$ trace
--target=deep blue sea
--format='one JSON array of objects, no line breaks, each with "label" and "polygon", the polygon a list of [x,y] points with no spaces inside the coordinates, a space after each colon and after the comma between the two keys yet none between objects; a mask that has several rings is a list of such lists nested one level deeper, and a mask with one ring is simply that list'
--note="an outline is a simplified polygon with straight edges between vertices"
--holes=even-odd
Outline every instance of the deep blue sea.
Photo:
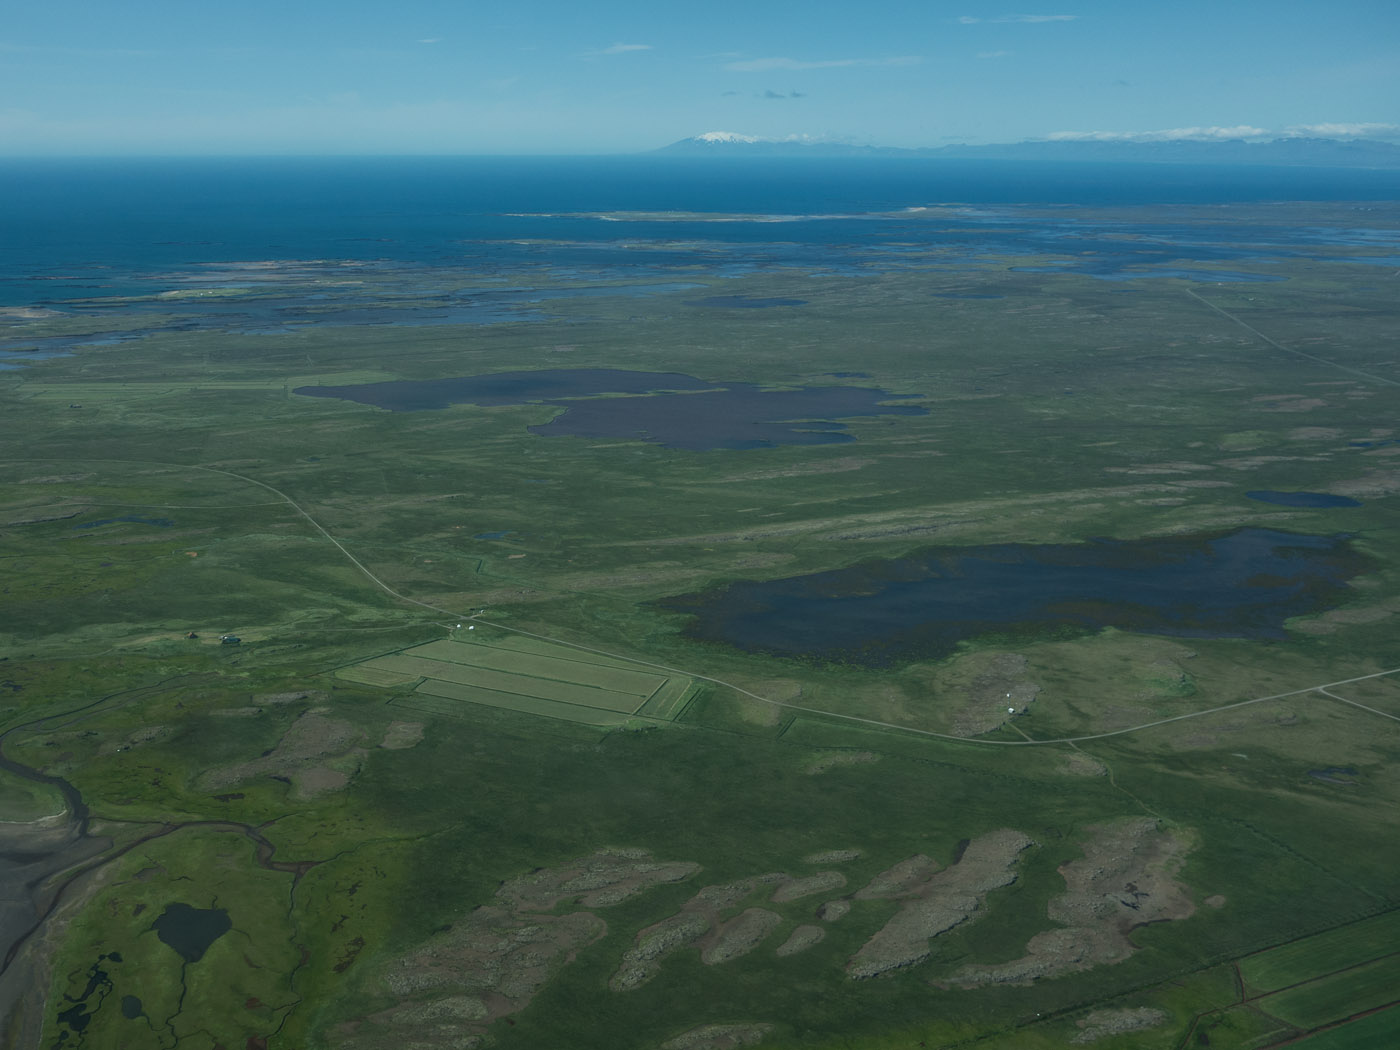
[{"label": "deep blue sea", "polygon": [[[645,262],[657,272],[688,263],[688,244],[777,245],[755,255],[763,265],[803,264],[841,244],[858,265],[860,245],[956,239],[964,230],[984,238],[1001,226],[1007,252],[1043,250],[1066,235],[1052,224],[1022,229],[1004,209],[1019,206],[1105,206],[1293,201],[1393,201],[1400,197],[1400,172],[1337,169],[1051,164],[954,160],[869,159],[724,161],[643,157],[607,158],[80,159],[0,161],[0,305],[11,306],[78,298],[151,293],[151,280],[212,263],[290,260],[373,260],[382,265],[476,267],[512,272],[533,266],[628,267],[638,262],[629,240],[644,239],[653,247]],[[941,224],[870,221],[866,215],[948,204],[969,205],[967,213]],[[786,222],[701,222],[650,215],[643,222],[596,215],[609,212],[743,214],[788,217]],[[1262,240],[1302,252],[1317,233],[1293,227],[1259,231]],[[1215,260],[1234,257],[1196,230],[1192,258]],[[1355,237],[1367,244],[1364,202],[1357,210]]]}]

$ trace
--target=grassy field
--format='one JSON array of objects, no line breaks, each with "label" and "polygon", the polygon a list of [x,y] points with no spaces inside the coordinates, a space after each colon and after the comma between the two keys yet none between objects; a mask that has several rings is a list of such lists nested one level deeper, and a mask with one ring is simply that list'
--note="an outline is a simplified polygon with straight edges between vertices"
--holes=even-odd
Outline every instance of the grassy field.
[{"label": "grassy field", "polygon": [[1339,1027],[1315,1034],[1293,1044],[1306,1050],[1385,1050],[1396,1045],[1396,1041],[1400,1038],[1400,1013],[1393,1007]]},{"label": "grassy field", "polygon": [[[603,656],[492,630],[493,642],[447,640],[431,642],[336,671],[336,676],[343,680],[392,688],[416,683],[415,693],[442,699],[462,701],[596,725],[623,724],[625,716],[644,713],[648,718],[673,719],[683,708],[692,683],[686,676],[665,676],[638,670]],[[402,698],[396,702],[415,707],[416,699]],[[440,712],[448,709],[433,703],[429,709]]]},{"label": "grassy field", "polygon": [[1400,942],[1400,912],[1393,911],[1356,924],[1336,929],[1264,952],[1241,961],[1240,972],[1248,988],[1255,992],[1267,992],[1289,987],[1393,953]]},{"label": "grassy field", "polygon": [[1309,1030],[1400,1002],[1400,953],[1328,975],[1259,999],[1259,1008],[1303,1030]]},{"label": "grassy field", "polygon": [[[781,265],[686,270],[687,291],[550,300],[538,319],[475,325],[300,326],[276,335],[174,329],[0,373],[0,751],[18,773],[0,779],[0,854],[53,868],[12,879],[18,908],[48,916],[0,981],[0,1047],[164,1045],[353,1050],[481,1038],[492,1048],[719,1049],[695,1029],[725,1024],[763,1050],[1092,1046],[1120,1050],[1258,1050],[1287,1042],[1322,1050],[1393,1043],[1394,1008],[1328,1027],[1393,999],[1400,882],[1390,844],[1400,838],[1400,532],[1394,283],[1346,259],[1363,248],[1318,245],[1315,258],[1253,258],[1227,266],[1287,280],[1242,284],[1024,271],[1055,256],[982,256],[945,246],[876,251],[848,271]],[[660,600],[744,581],[899,562],[932,548],[1214,536],[1244,527],[1348,538],[1367,563],[1340,600],[1258,639],[994,627],[945,655],[876,666],[763,655],[694,639]],[[773,389],[846,384],[916,396],[928,414],[845,418],[844,442],[700,451],[624,436],[604,440],[534,434],[569,405],[539,402],[399,412],[289,393],[293,387],[565,368],[667,371]],[[866,981],[848,976],[848,961],[878,936],[906,936],[971,883],[981,836],[1024,834],[1011,882],[983,875],[970,916],[925,941],[925,957]],[[1075,223],[1184,223],[1214,243],[1247,242],[1260,228],[1347,227],[1358,220],[1348,206],[1238,205],[1209,211],[1074,211]],[[228,913],[230,929],[190,963],[153,932],[172,904]],[[357,295],[485,284],[447,264],[362,278]],[[1360,506],[1289,508],[1248,498],[1256,490],[1344,494]],[[779,310],[704,307],[705,295],[805,300]],[[35,820],[63,810],[60,782],[81,796],[89,823]],[[659,952],[635,988],[616,979],[645,944]],[[972,982],[967,974],[1025,963],[1025,980]],[[60,320],[22,321],[26,339],[57,335]],[[1366,224],[1400,229],[1400,213],[1378,205]],[[585,274],[624,287],[655,274]],[[809,947],[778,952],[804,926]],[[1140,840],[1111,831],[1150,822]],[[1064,220],[1024,210],[1016,223]]]}]

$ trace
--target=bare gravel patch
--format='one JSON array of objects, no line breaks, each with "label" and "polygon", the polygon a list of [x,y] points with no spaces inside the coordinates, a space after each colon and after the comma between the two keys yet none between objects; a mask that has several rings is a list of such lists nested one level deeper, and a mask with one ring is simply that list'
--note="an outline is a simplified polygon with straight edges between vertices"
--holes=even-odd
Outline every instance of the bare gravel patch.
[{"label": "bare gravel patch", "polygon": [[708,965],[723,963],[742,956],[752,951],[782,923],[782,917],[776,913],[762,908],[750,908],[723,924],[701,945],[701,961]]},{"label": "bare gravel patch", "polygon": [[409,749],[417,745],[423,739],[425,726],[420,722],[392,721],[386,729],[385,734],[379,745],[380,748],[391,750]]},{"label": "bare gravel patch", "polygon": [[881,899],[894,899],[911,895],[935,873],[941,869],[939,864],[925,855],[917,854],[876,875],[869,884],[854,895],[856,900]]},{"label": "bare gravel patch", "polygon": [[818,918],[825,922],[833,922],[838,921],[850,912],[853,903],[848,899],[843,898],[826,902],[817,911]]},{"label": "bare gravel patch", "polygon": [[[895,899],[912,898],[847,962],[847,975],[853,978],[870,978],[924,961],[930,953],[930,939],[974,918],[990,890],[1015,882],[1014,866],[1020,854],[1034,843],[1021,832],[1005,829],[985,834],[970,842],[957,863],[946,869],[930,871],[928,857],[910,858],[927,864],[907,862],[897,877],[877,876],[876,883],[891,890],[882,896]],[[914,882],[909,876],[927,871],[923,878]]]},{"label": "bare gravel patch", "polygon": [[810,948],[821,942],[825,936],[825,929],[812,925],[801,925],[795,929],[786,941],[776,949],[775,954],[781,957],[785,957],[797,954]]},{"label": "bare gravel patch", "polygon": [[741,1023],[737,1024],[711,1024],[692,1029],[662,1044],[659,1050],[739,1050],[758,1044],[775,1025],[763,1023]]},{"label": "bare gravel patch", "polygon": [[[698,943],[719,925],[719,913],[738,905],[754,891],[760,880],[742,880],[735,882],[704,887],[682,906],[679,912],[638,932],[632,947],[625,952],[618,969],[608,983],[614,991],[628,991],[641,986],[656,976],[664,958],[681,949]],[[717,938],[708,938],[702,946],[702,952],[710,949]],[[761,920],[751,919],[756,924]]]},{"label": "bare gravel patch", "polygon": [[1327,492],[1359,499],[1384,497],[1400,492],[1400,471],[1374,471],[1360,477],[1336,482],[1326,487]]},{"label": "bare gravel patch", "polygon": [[657,885],[680,881],[699,871],[700,865],[687,862],[656,862],[646,850],[626,849],[602,850],[564,866],[541,870],[509,880],[502,885],[497,896],[519,911],[541,912],[552,911],[565,901],[575,902],[586,907],[604,907],[622,902]]},{"label": "bare gravel patch", "polygon": [[1072,1039],[1071,1043],[1080,1045],[1095,1042],[1106,1037],[1158,1027],[1168,1021],[1168,1015],[1163,1011],[1147,1007],[1095,1010],[1076,1023],[1083,1030]]},{"label": "bare gravel patch", "polygon": [[524,919],[498,907],[483,907],[382,968],[378,986],[403,1001],[341,1030],[332,1045],[347,1050],[381,1050],[385,1046],[416,1046],[472,1047],[479,1045],[491,1020],[520,1011],[558,970],[571,960],[578,949],[599,939],[607,930],[603,920],[588,912]]},{"label": "bare gravel patch", "polygon": [[1135,951],[1129,936],[1132,930],[1148,923],[1187,918],[1195,907],[1175,877],[1194,843],[1189,832],[1164,830],[1153,818],[1130,818],[1088,828],[1091,837],[1082,844],[1083,857],[1060,867],[1066,891],[1050,901],[1046,913],[1061,927],[1037,934],[1028,942],[1024,958],[991,967],[966,967],[956,975],[953,982],[968,988],[991,983],[1028,984],[1035,980],[1122,961]]},{"label": "bare gravel patch", "polygon": [[328,791],[343,788],[368,752],[357,746],[362,740],[361,730],[349,722],[328,717],[318,708],[301,715],[287,730],[277,745],[269,754],[251,761],[208,770],[195,781],[199,790],[216,791],[256,777],[273,777],[291,781],[296,797],[307,798]]},{"label": "bare gravel patch", "polygon": [[810,854],[802,859],[802,863],[812,865],[843,863],[853,861],[862,856],[862,851],[853,849],[836,849]]},{"label": "bare gravel patch", "polygon": [[309,799],[324,794],[345,789],[350,779],[350,773],[323,766],[316,766],[298,773],[294,781],[293,797],[300,799]]},{"label": "bare gravel patch", "polygon": [[631,991],[655,977],[664,958],[679,949],[698,941],[712,926],[706,915],[694,912],[681,912],[643,930],[638,935],[634,946],[625,953],[618,969],[608,984],[615,991]]},{"label": "bare gravel patch", "polygon": [[818,893],[827,893],[844,887],[847,882],[846,876],[839,871],[823,871],[806,877],[787,880],[777,888],[770,899],[774,903],[785,903]]},{"label": "bare gravel patch", "polygon": [[[503,882],[491,905],[479,907],[440,930],[418,946],[382,964],[368,983],[371,996],[394,996],[396,1005],[329,1032],[330,1044],[340,1050],[380,1050],[384,1047],[468,1048],[483,1045],[489,1023],[522,1010],[558,971],[573,961],[578,951],[606,934],[606,922],[589,910],[543,915],[565,901],[604,906],[697,871],[698,864],[658,862],[642,849],[607,849],[554,868],[543,869]],[[689,943],[714,926],[711,915],[701,912],[687,915],[691,929],[678,922],[651,931],[650,947],[663,950],[669,938]]]}]

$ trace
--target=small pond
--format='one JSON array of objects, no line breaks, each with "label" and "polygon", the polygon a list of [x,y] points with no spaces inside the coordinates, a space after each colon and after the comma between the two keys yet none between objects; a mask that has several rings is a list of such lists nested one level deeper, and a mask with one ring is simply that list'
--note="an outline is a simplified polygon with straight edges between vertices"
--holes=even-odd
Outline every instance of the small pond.
[{"label": "small pond", "polygon": [[1346,786],[1356,786],[1357,782],[1355,779],[1359,774],[1356,769],[1349,767],[1330,766],[1323,769],[1308,770],[1308,775],[1313,778],[1330,784]]},{"label": "small pond", "polygon": [[691,615],[686,636],[758,653],[875,666],[947,656],[962,642],[986,635],[1004,636],[1012,644],[1092,632],[1104,628],[1183,637],[1283,638],[1286,619],[1326,609],[1348,598],[1347,579],[1369,568],[1370,562],[1352,549],[1346,536],[1309,536],[1250,527],[1221,535],[1047,545],[1004,544],[962,548],[932,548],[900,559],[863,562],[850,568],[772,581],[739,582],[712,591],[675,597],[656,603],[662,608]]},{"label": "small pond", "polygon": [[528,428],[539,435],[642,440],[669,447],[700,451],[840,443],[855,440],[838,420],[853,417],[927,414],[921,406],[895,403],[918,395],[900,395],[869,387],[831,386],[770,390],[748,383],[712,383],[681,374],[602,369],[568,369],[500,373],[435,380],[403,381],[345,386],[305,386],[293,391],[303,396],[339,398],[400,412],[442,409],[454,404],[515,405],[537,402],[556,403],[565,410],[550,422]]},{"label": "small pond", "polygon": [[1248,498],[1277,505],[1298,508],[1331,508],[1358,507],[1362,505],[1360,501],[1347,497],[1328,493],[1256,490],[1245,492]]},{"label": "small pond", "polygon": [[161,916],[154,921],[153,928],[161,941],[176,951],[188,964],[199,961],[211,945],[232,927],[226,909],[200,909],[184,903],[175,903],[167,906]]}]

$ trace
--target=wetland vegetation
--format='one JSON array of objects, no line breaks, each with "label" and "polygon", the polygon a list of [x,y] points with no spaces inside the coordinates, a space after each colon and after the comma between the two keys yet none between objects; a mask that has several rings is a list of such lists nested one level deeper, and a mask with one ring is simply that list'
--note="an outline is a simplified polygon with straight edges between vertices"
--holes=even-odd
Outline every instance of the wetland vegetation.
[{"label": "wetland vegetation", "polygon": [[357,1048],[386,1045],[811,1050],[902,1047],[1151,1049],[1380,1046],[1400,1030],[1393,947],[1400,897],[1400,697],[1399,370],[1392,352],[1399,211],[1393,203],[965,204],[853,213],[822,201],[779,223],[769,206],[617,212],[598,194],[550,212],[503,200],[476,229],[418,227],[387,248],[361,216],[336,235],[261,242],[159,247],[127,270],[98,237],[88,262],[47,258],[5,285],[4,347],[45,349],[0,374],[0,713],[1,1047]]}]

